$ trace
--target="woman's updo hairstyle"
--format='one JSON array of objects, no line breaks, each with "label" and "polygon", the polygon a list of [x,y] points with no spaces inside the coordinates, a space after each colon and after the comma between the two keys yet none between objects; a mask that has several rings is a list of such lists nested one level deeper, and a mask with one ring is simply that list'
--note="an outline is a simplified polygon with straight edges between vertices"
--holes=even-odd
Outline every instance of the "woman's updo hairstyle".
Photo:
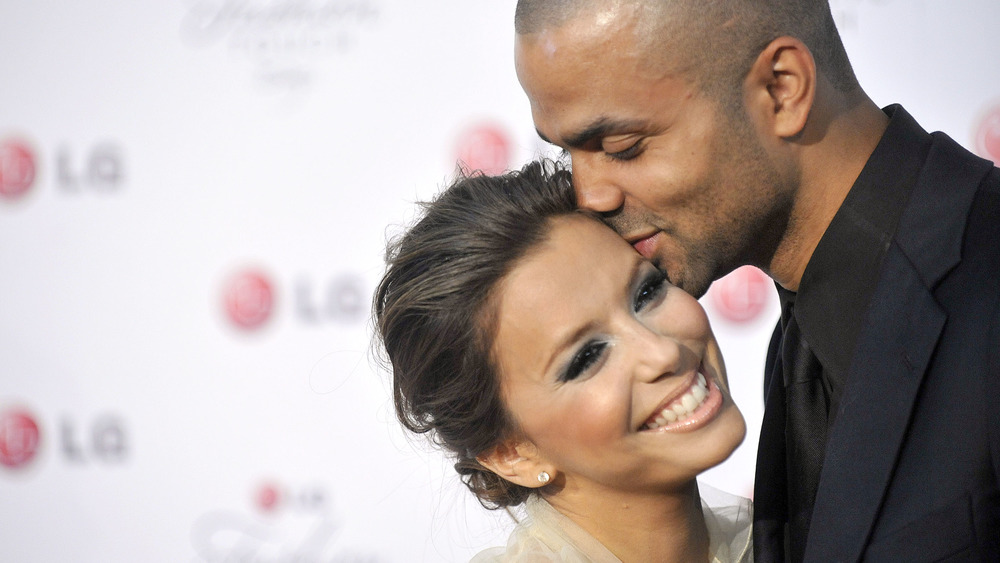
[{"label": "woman's updo hairstyle", "polygon": [[397,417],[406,428],[416,433],[430,433],[435,442],[450,450],[458,458],[455,467],[464,482],[488,509],[521,504],[531,491],[498,477],[475,460],[513,434],[517,430],[502,401],[498,367],[490,351],[497,331],[495,288],[528,251],[547,237],[551,219],[577,211],[569,171],[552,162],[532,162],[520,170],[498,176],[472,175],[459,178],[431,202],[423,204],[423,214],[416,224],[389,245],[386,256],[387,270],[373,298],[376,327],[393,379],[393,395]]}]

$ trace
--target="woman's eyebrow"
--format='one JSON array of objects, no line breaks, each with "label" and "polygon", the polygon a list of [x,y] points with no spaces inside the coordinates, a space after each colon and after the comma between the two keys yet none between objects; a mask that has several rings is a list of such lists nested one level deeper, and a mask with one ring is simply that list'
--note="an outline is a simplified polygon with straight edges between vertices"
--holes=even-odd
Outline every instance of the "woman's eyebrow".
[{"label": "woman's eyebrow", "polygon": [[[552,353],[549,357],[543,369],[542,373],[549,373],[555,360],[568,348],[578,341],[587,333],[593,331],[597,324],[592,320],[567,333],[559,339]],[[636,254],[632,262],[631,270],[626,287],[626,299],[632,294],[642,278],[641,271],[642,267],[647,261],[640,255]]]},{"label": "woman's eyebrow", "polygon": [[585,323],[573,330],[565,334],[558,342],[549,357],[543,369],[543,373],[549,373],[557,358],[562,354],[564,350],[570,347],[576,342],[580,340],[584,335],[593,330],[596,325],[592,320]]}]

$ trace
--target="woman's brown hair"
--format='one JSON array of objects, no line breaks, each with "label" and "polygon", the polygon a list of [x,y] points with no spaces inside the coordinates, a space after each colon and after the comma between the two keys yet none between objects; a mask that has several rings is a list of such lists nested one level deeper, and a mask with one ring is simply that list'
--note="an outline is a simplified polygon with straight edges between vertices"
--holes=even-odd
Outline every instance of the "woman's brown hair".
[{"label": "woman's brown hair", "polygon": [[484,468],[475,459],[517,431],[502,401],[498,367],[490,352],[496,331],[494,289],[528,251],[546,238],[551,218],[576,212],[576,206],[569,172],[552,162],[534,162],[517,171],[498,176],[473,175],[461,177],[431,202],[423,205],[423,216],[402,236],[390,244],[386,254],[387,270],[373,298],[376,327],[393,378],[393,396],[397,417],[406,428],[416,433],[430,433],[434,440],[457,456],[455,467],[464,482],[489,509],[510,506],[523,502],[531,490],[510,483]]}]

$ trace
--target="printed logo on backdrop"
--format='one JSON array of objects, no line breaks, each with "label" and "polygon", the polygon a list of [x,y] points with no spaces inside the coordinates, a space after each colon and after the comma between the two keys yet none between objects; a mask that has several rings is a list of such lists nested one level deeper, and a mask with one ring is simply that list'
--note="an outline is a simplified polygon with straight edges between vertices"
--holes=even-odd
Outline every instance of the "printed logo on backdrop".
[{"label": "printed logo on backdrop", "polygon": [[219,561],[253,561],[258,563],[296,561],[335,561],[347,563],[379,563],[387,560],[369,549],[350,546],[346,526],[336,514],[329,491],[321,485],[289,485],[270,478],[251,488],[248,506],[243,509],[218,510],[205,513],[194,522],[191,533],[192,546],[200,558],[209,563]]},{"label": "printed logo on backdrop", "polygon": [[[58,195],[81,196],[92,194],[105,195],[118,193],[125,182],[125,160],[119,143],[107,141],[92,143],[61,143],[51,154],[51,165],[45,168],[54,171],[51,180]],[[38,190],[38,170],[47,152],[34,149],[32,144],[22,139],[8,139],[0,141],[0,200],[18,200],[33,190]]]},{"label": "printed logo on backdrop", "polygon": [[[63,415],[57,421],[58,434],[54,435],[56,460],[66,465],[79,466],[101,465],[106,466],[119,465],[127,460],[130,449],[124,419],[108,412],[93,417],[81,418],[77,416]],[[43,435],[39,419],[26,409],[17,407],[0,411],[0,466],[14,470],[19,470],[33,465],[41,448]]]},{"label": "printed logo on backdrop", "polygon": [[714,308],[723,318],[736,323],[746,323],[755,320],[766,308],[775,291],[773,281],[765,274],[757,268],[750,266],[743,266],[713,283],[709,291],[709,298]]},{"label": "printed logo on backdrop", "polygon": [[125,174],[123,152],[118,143],[108,142],[101,142],[86,146],[63,145],[56,151],[56,182],[61,191],[68,193],[113,193],[121,187]]},{"label": "printed logo on backdrop", "polygon": [[80,419],[75,417],[63,416],[60,422],[60,450],[64,460],[79,465],[88,464],[117,465],[126,461],[131,450],[124,421],[121,417],[113,414],[105,413],[88,419]]},{"label": "printed logo on backdrop", "polygon": [[370,295],[370,291],[359,276],[347,272],[321,279],[301,275],[290,284],[281,284],[280,287],[292,287],[292,294],[284,297],[278,295],[278,285],[258,267],[238,271],[225,282],[223,290],[223,310],[230,324],[244,331],[255,331],[264,327],[277,312],[277,303],[290,303],[292,316],[301,325],[337,324],[355,326],[363,324],[367,317]]},{"label": "printed logo on backdrop", "polygon": [[287,91],[299,90],[310,85],[323,64],[334,58],[351,53],[359,47],[364,34],[375,26],[382,10],[378,0],[200,0],[192,3],[181,23],[181,40],[192,47],[206,48],[224,44],[230,52],[252,65],[256,79],[263,84]]},{"label": "printed logo on backdrop", "polygon": [[17,408],[0,412],[0,466],[16,470],[26,467],[36,458],[41,442],[41,433],[34,416],[25,410]]},{"label": "printed logo on backdrop", "polygon": [[511,160],[511,143],[508,135],[502,128],[493,124],[479,124],[467,128],[458,135],[456,143],[456,159],[461,170],[466,174],[472,171],[481,171],[489,175],[494,175],[502,173],[509,169]]},{"label": "printed logo on backdrop", "polygon": [[26,194],[34,184],[36,173],[36,159],[33,151],[28,143],[17,139],[0,140],[0,198],[11,200],[18,199]]},{"label": "printed logo on backdrop", "polygon": [[994,106],[982,114],[978,127],[976,127],[975,147],[978,154],[984,158],[990,159],[996,164],[1000,165],[1000,103]]},{"label": "printed logo on backdrop", "polygon": [[265,324],[271,316],[274,303],[274,294],[273,285],[266,275],[257,270],[246,270],[233,275],[226,283],[223,294],[224,309],[228,319],[234,326],[244,330],[256,330]]}]

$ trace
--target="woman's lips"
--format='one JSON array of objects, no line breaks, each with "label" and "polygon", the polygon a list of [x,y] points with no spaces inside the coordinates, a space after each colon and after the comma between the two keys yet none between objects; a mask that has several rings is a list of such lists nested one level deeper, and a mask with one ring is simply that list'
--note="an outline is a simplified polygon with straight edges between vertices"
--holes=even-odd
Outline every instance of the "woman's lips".
[{"label": "woman's lips", "polygon": [[641,255],[650,260],[654,259],[656,253],[656,249],[661,236],[663,235],[662,231],[658,231],[650,236],[640,239],[632,243],[633,246]]},{"label": "woman's lips", "polygon": [[669,402],[647,420],[640,430],[671,432],[683,432],[693,430],[702,426],[712,419],[719,411],[723,402],[722,392],[714,382],[699,372],[695,381],[683,395]]}]

